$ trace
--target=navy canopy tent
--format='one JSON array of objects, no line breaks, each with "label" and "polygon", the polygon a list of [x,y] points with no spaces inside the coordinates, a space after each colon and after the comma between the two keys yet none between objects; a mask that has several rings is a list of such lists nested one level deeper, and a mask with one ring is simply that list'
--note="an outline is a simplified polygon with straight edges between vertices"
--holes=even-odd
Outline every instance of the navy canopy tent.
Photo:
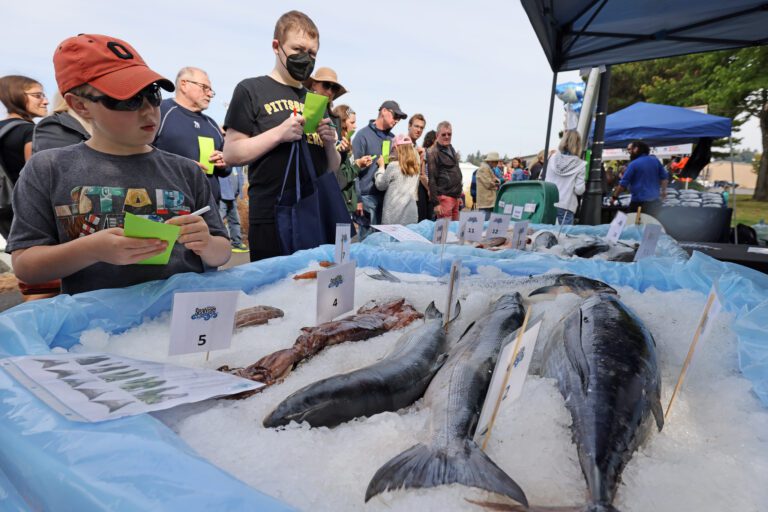
[{"label": "navy canopy tent", "polygon": [[763,0],[521,0],[553,71],[560,71],[694,53],[768,44],[768,2]]},{"label": "navy canopy tent", "polygon": [[732,120],[724,117],[705,114],[681,107],[639,102],[607,116],[604,141],[607,148],[624,147],[632,140],[642,140],[652,146],[680,144],[697,142],[701,138],[715,138],[730,137]]}]

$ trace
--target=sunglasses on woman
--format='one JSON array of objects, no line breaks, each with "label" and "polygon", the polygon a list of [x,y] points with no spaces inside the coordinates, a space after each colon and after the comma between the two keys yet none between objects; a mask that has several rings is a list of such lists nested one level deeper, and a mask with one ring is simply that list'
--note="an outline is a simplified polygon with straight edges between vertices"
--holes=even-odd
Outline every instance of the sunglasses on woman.
[{"label": "sunglasses on woman", "polygon": [[323,88],[327,90],[331,90],[334,94],[338,93],[340,91],[340,87],[339,84],[333,82],[325,81],[321,81],[320,83]]},{"label": "sunglasses on woman", "polygon": [[145,98],[151,106],[156,107],[160,106],[162,99],[161,91],[157,84],[153,84],[141,90],[141,91],[132,97],[124,100],[119,100],[105,95],[97,96],[86,94],[78,95],[93,102],[100,102],[108,109],[116,111],[136,111],[141,108]]}]

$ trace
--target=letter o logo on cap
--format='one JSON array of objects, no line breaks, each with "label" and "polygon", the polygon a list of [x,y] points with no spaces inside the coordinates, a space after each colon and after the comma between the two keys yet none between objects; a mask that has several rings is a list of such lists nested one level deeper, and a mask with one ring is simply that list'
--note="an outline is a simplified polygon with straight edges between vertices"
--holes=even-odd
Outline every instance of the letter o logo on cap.
[{"label": "letter o logo on cap", "polygon": [[112,41],[112,42],[107,43],[107,46],[118,58],[126,60],[133,59],[134,55],[123,45],[120,43]]}]

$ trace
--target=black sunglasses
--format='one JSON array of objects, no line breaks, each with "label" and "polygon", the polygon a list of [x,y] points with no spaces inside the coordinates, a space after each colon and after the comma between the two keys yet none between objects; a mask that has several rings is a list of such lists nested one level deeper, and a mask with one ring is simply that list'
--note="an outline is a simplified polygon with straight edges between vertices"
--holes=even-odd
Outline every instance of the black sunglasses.
[{"label": "black sunglasses", "polygon": [[156,107],[160,106],[162,99],[160,88],[157,84],[153,84],[141,90],[141,91],[132,97],[124,100],[119,100],[106,95],[96,96],[85,94],[78,95],[93,102],[100,102],[108,109],[118,111],[136,111],[141,108],[145,99],[149,102],[151,106]]},{"label": "black sunglasses", "polygon": [[323,88],[329,90],[330,90],[334,93],[338,93],[340,91],[340,87],[339,84],[333,82],[327,81],[321,81],[320,83]]}]

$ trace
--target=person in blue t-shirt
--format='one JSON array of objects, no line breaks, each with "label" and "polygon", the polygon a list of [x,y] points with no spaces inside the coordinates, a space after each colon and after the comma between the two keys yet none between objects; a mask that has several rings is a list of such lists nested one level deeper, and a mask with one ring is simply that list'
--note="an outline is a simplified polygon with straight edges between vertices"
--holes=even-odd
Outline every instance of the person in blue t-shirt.
[{"label": "person in blue t-shirt", "polygon": [[665,168],[657,158],[650,155],[650,147],[644,141],[632,141],[627,148],[630,155],[631,161],[613,193],[612,202],[616,201],[619,195],[625,190],[629,189],[631,193],[630,211],[636,211],[640,206],[643,212],[653,215],[661,205],[660,198],[665,200],[669,176]]}]

